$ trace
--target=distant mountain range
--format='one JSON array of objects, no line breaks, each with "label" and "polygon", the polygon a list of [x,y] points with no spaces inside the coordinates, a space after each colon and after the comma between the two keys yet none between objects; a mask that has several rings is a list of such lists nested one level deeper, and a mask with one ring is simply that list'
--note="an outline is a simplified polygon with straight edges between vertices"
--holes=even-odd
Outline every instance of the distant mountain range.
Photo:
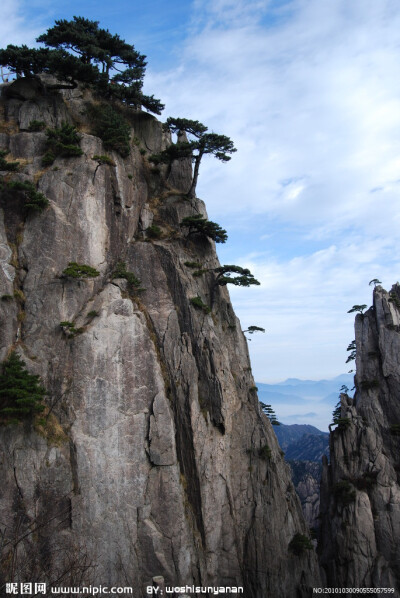
[{"label": "distant mountain range", "polygon": [[293,444],[297,443],[303,436],[308,435],[324,435],[328,436],[328,434],[321,431],[315,427],[311,425],[304,424],[300,424],[286,425],[282,424],[278,426],[274,426],[274,430],[280,445],[283,451],[287,451],[288,447]]},{"label": "distant mountain range", "polygon": [[329,434],[321,431],[315,427],[310,425],[298,425],[300,424],[286,425],[282,424],[278,426],[273,426],[280,445],[285,454],[285,459],[288,460],[321,462],[322,456],[329,454]]},{"label": "distant mountain range", "polygon": [[279,421],[286,424],[312,424],[318,428],[327,431],[329,424],[332,420],[332,411],[337,403],[342,385],[349,387],[349,395],[352,396],[352,389],[355,381],[351,374],[342,374],[330,380],[303,380],[295,378],[290,378],[282,382],[272,384],[256,382],[259,400],[264,403],[271,405],[274,410]]},{"label": "distant mountain range", "polygon": [[284,401],[289,402],[304,400],[312,398],[323,400],[337,398],[342,385],[346,385],[350,390],[353,386],[353,376],[350,374],[343,374],[329,380],[320,380],[316,381],[310,380],[303,380],[294,378],[290,378],[282,382],[271,384],[257,382],[258,394],[261,401],[263,396],[270,398],[276,397],[274,402],[279,403]]}]

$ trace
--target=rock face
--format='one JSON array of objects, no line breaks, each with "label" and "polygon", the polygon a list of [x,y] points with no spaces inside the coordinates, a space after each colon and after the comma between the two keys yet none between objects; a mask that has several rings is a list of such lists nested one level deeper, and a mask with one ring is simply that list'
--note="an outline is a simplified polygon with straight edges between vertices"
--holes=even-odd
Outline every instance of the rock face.
[{"label": "rock face", "polygon": [[[323,432],[314,426],[305,424],[293,424],[291,425],[281,424],[275,427],[275,433],[282,449],[287,453],[289,449],[292,459],[316,460],[320,460],[328,447],[329,443],[328,439],[329,437],[328,433]],[[309,444],[311,449],[304,453],[304,449]],[[321,446],[322,451],[318,450]]]},{"label": "rock face", "polygon": [[[51,203],[42,214],[24,216],[19,201],[3,192],[0,225],[1,295],[16,296],[0,302],[0,357],[2,361],[13,348],[22,356],[29,370],[40,375],[48,392],[45,423],[0,426],[1,474],[0,511],[4,544],[2,581],[27,580],[77,584],[95,579],[97,584],[132,585],[138,598],[154,576],[164,576],[166,584],[244,585],[246,597],[307,596],[312,585],[319,585],[315,556],[311,550],[297,557],[287,549],[295,533],[307,533],[300,507],[269,420],[260,413],[245,340],[225,288],[215,288],[212,311],[194,306],[190,300],[199,296],[205,305],[210,305],[214,276],[211,271],[196,277],[186,262],[199,262],[204,270],[218,266],[214,243],[195,235],[187,239],[179,224],[184,216],[207,213],[201,200],[188,201],[183,195],[190,186],[190,163],[174,163],[168,183],[163,180],[165,171],[152,168],[146,157],[171,142],[158,120],[140,111],[130,116],[133,141],[129,158],[123,159],[115,152],[105,152],[100,138],[93,136],[84,109],[91,96],[79,90],[56,93],[26,82],[4,86],[1,100],[4,116],[0,138],[1,148],[10,150],[10,159],[20,160],[20,170],[13,178],[33,181]],[[47,135],[27,130],[32,120],[44,121],[50,128],[65,122],[76,123],[80,132],[82,157],[57,159],[51,167],[41,166]],[[88,279],[59,278],[70,261],[89,265],[99,270],[99,276]],[[119,261],[141,281],[142,292],[134,291],[126,279],[112,276]],[[100,164],[92,157],[107,153],[116,165]],[[78,334],[67,334],[59,323],[72,322]],[[162,229],[154,238],[146,231],[152,224]]]},{"label": "rock face", "polygon": [[292,480],[300,500],[304,517],[308,527],[313,529],[316,534],[319,529],[320,525],[319,513],[320,507],[320,485],[322,469],[321,457],[329,454],[329,434],[321,431],[310,425],[299,424],[287,425],[282,424],[275,427],[275,433],[281,447],[285,452],[285,459],[290,466],[292,474]]},{"label": "rock face", "polygon": [[321,490],[321,563],[327,577],[327,585],[342,587],[383,587],[400,588],[400,489],[399,485],[400,465],[400,369],[399,365],[400,345],[400,287],[397,283],[389,293],[379,287],[374,290],[373,306],[363,315],[357,315],[355,324],[356,344],[356,392],[353,400],[341,394],[341,418],[337,427],[331,435],[330,447],[331,463],[329,467],[325,458]]},{"label": "rock face", "polygon": [[298,441],[289,444],[285,452],[285,458],[290,461],[293,460],[299,461],[320,462],[324,455],[329,456],[329,434],[320,432],[319,434],[304,434]]},{"label": "rock face", "polygon": [[303,514],[306,522],[309,527],[314,529],[315,533],[319,529],[320,523],[319,517],[320,507],[320,484],[322,469],[321,462],[288,460],[292,473],[292,480],[301,502]]}]

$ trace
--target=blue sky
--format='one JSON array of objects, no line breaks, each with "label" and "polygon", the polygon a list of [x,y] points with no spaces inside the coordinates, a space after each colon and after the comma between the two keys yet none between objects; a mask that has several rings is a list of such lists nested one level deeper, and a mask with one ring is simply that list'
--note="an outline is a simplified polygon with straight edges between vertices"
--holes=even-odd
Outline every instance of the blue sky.
[{"label": "blue sky", "polygon": [[275,1],[262,0],[102,1],[70,2],[67,10],[60,0],[4,0],[0,30],[3,48],[7,43],[33,43],[35,37],[52,25],[56,18],[70,18],[75,14],[98,20],[101,25],[125,39],[148,57],[145,91],[167,103],[162,117],[179,116],[200,120],[212,130],[232,137],[238,150],[227,165],[208,158],[202,163],[197,194],[206,201],[209,217],[228,229],[229,241],[217,247],[221,262],[248,266],[263,285],[259,287],[229,290],[244,329],[253,324],[266,328],[266,334],[253,335],[249,344],[255,379],[267,382],[293,377],[314,379],[331,378],[348,370],[346,348],[353,337],[353,316],[346,313],[353,304],[371,303],[370,279],[379,277],[386,289],[400,278],[398,257],[400,167],[400,6],[397,0],[297,0]]}]

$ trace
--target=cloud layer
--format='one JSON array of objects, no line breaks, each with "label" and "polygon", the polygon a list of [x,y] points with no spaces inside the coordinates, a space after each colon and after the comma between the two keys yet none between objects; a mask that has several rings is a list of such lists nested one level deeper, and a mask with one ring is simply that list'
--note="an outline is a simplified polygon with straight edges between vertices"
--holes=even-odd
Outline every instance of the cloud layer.
[{"label": "cloud layer", "polygon": [[166,113],[198,119],[216,131],[232,136],[239,151],[226,166],[210,159],[202,165],[198,194],[206,200],[210,215],[233,233],[222,251],[223,261],[249,266],[263,284],[259,288],[232,290],[232,299],[245,327],[251,323],[265,327],[269,333],[252,338],[250,348],[256,379],[265,380],[291,376],[320,378],[345,372],[346,345],[353,337],[352,317],[345,314],[352,304],[372,301],[368,281],[377,276],[388,287],[399,278],[399,260],[394,249],[399,239],[400,143],[400,100],[399,53],[400,7],[396,1],[334,0],[328,3],[319,0],[263,1],[197,0],[194,4],[191,33],[182,49],[179,65],[168,72],[152,73],[149,82],[166,102]]}]

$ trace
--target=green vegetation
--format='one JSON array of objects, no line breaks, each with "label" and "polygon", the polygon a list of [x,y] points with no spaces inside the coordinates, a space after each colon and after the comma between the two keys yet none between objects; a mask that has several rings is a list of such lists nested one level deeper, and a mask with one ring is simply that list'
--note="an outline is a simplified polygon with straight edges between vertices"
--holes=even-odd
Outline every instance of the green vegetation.
[{"label": "green vegetation", "polygon": [[290,552],[297,556],[303,555],[308,550],[313,550],[313,546],[310,538],[297,532],[290,542],[288,547]]},{"label": "green vegetation", "polygon": [[208,269],[201,269],[194,271],[192,274],[193,277],[201,277],[201,276],[209,271]]},{"label": "green vegetation", "polygon": [[97,161],[99,165],[108,165],[113,167],[117,166],[116,165],[113,159],[107,155],[94,155],[92,159],[95,161]]},{"label": "green vegetation", "polygon": [[0,182],[0,190],[7,190],[13,192],[21,192],[24,200],[24,209],[26,213],[42,213],[49,204],[48,199],[41,193],[37,191],[34,184],[26,181],[22,182],[20,181],[5,181],[3,178]]},{"label": "green vegetation", "polygon": [[382,284],[380,280],[376,278],[372,279],[369,283],[369,286],[374,285],[374,289],[377,285]]},{"label": "green vegetation", "polygon": [[225,243],[228,237],[226,230],[222,229],[222,227],[216,223],[208,220],[203,215],[195,215],[186,217],[181,221],[180,226],[188,229],[188,236],[195,234],[198,234],[212,239],[217,243]]},{"label": "green vegetation", "polygon": [[185,264],[184,265],[190,268],[197,269],[201,269],[202,265],[200,262],[192,261],[187,261],[183,263]]},{"label": "green vegetation", "polygon": [[13,296],[9,294],[4,294],[1,296],[1,300],[4,301],[11,301],[13,300]]},{"label": "green vegetation", "polygon": [[134,273],[127,271],[125,262],[117,262],[116,268],[112,274],[112,278],[115,279],[119,278],[126,279],[128,283],[129,289],[132,292],[140,292],[146,290],[140,287],[141,283],[140,280],[136,277]]},{"label": "green vegetation", "polygon": [[354,339],[348,346],[346,350],[346,351],[351,352],[346,361],[346,363],[348,363],[356,358],[356,342]]},{"label": "green vegetation", "polygon": [[350,483],[346,480],[341,480],[333,485],[332,489],[332,493],[336,501],[344,506],[347,506],[356,500],[356,492]]},{"label": "green vegetation", "polygon": [[[255,279],[253,274],[247,269],[234,265],[225,265],[215,268],[214,270],[217,274],[215,282],[215,286],[225,286],[228,284],[232,284],[238,286],[248,287],[252,285],[260,285],[260,282]],[[232,273],[239,275],[235,277],[231,276]]]},{"label": "green vegetation", "polygon": [[76,328],[74,322],[68,322],[67,320],[64,322],[60,322],[60,325],[64,334],[69,338],[72,338],[78,334],[82,334],[82,332],[85,332],[85,328],[81,327],[82,328]]},{"label": "green vegetation", "polygon": [[66,321],[59,322],[63,332],[68,338],[72,338],[79,334],[83,333],[86,329],[84,327],[76,328],[75,324],[73,322],[67,321]]},{"label": "green vegetation", "polygon": [[252,334],[256,332],[261,332],[265,333],[265,329],[257,326],[252,325],[254,326],[249,326],[248,329],[243,331],[245,333],[247,333]]},{"label": "green vegetation", "polygon": [[64,278],[80,279],[85,278],[93,278],[99,276],[100,273],[94,268],[90,266],[83,264],[79,264],[75,262],[69,262],[68,267],[63,270],[61,277]]},{"label": "green vegetation", "polygon": [[258,451],[258,454],[259,458],[265,461],[269,460],[271,458],[272,454],[270,447],[269,448],[268,444],[264,444]]},{"label": "green vegetation", "polygon": [[207,154],[211,155],[224,162],[231,160],[229,155],[237,151],[231,139],[226,136],[213,133],[207,133],[208,128],[198,121],[181,118],[173,118],[171,117],[167,119],[166,125],[172,133],[181,133],[185,132],[189,137],[189,141],[180,141],[170,146],[159,154],[151,156],[151,160],[156,164],[162,163],[171,164],[174,160],[178,160],[184,158],[190,158],[194,164],[194,169],[192,182],[187,196],[194,199],[197,185],[200,164],[203,156]]},{"label": "green vegetation", "polygon": [[348,418],[342,418],[340,417],[337,422],[338,426],[338,428],[340,431],[344,431],[348,429],[349,428],[351,424],[351,420]]},{"label": "green vegetation", "polygon": [[153,224],[146,229],[146,234],[148,238],[154,239],[158,239],[162,236],[162,232],[161,228],[156,225]]},{"label": "green vegetation", "polygon": [[43,167],[51,166],[54,162],[56,158],[56,157],[49,149],[42,157],[42,158],[41,162]]},{"label": "green vegetation", "polygon": [[79,146],[80,136],[74,126],[64,122],[60,128],[46,130],[47,140],[47,151],[42,159],[42,163],[45,167],[51,165],[57,157],[69,158],[70,157],[80,157],[83,153]]},{"label": "green vegetation", "polygon": [[361,315],[365,315],[363,313],[367,306],[366,304],[361,304],[363,305],[355,305],[346,313],[352,313],[357,312],[361,314]]},{"label": "green vegetation", "polygon": [[268,417],[272,425],[280,425],[280,422],[277,420],[275,412],[271,405],[267,404],[264,403],[260,401],[260,404],[262,412]]},{"label": "green vegetation", "polygon": [[[329,430],[332,431],[331,428],[335,424],[340,432],[343,432],[348,429],[351,424],[351,419],[341,416],[341,400],[339,400],[334,409],[332,414],[333,418],[332,422],[329,426]],[[346,395],[348,399],[349,398],[347,394],[348,388],[347,386],[343,385],[340,390],[342,394]]]},{"label": "green vegetation", "polygon": [[0,171],[4,171],[13,172],[17,171],[19,167],[19,162],[8,162],[5,158],[6,156],[9,152],[6,150],[0,150]]},{"label": "green vegetation", "polygon": [[400,302],[399,298],[396,293],[390,292],[388,301],[395,304],[394,305],[399,309],[400,309]]},{"label": "green vegetation", "polygon": [[211,311],[210,307],[205,304],[199,296],[197,296],[190,299],[190,303],[197,309],[201,309],[204,313],[209,314]]},{"label": "green vegetation", "polygon": [[75,88],[79,82],[89,85],[106,100],[118,99],[126,105],[136,108],[143,106],[152,112],[159,114],[164,107],[158,99],[143,94],[142,90],[146,64],[145,56],[136,51],[133,45],[129,45],[117,35],[113,35],[107,30],[99,28],[99,22],[75,16],[70,22],[64,19],[55,21],[55,25],[37,38],[37,41],[44,44],[45,48],[29,48],[25,45],[21,46],[10,45],[0,51],[0,65],[8,67],[12,73],[16,73],[18,77],[30,77],[43,73],[49,73],[58,79],[57,83],[48,87],[59,88]]},{"label": "green vegetation", "polygon": [[26,368],[25,362],[13,351],[8,358],[3,363],[3,372],[0,376],[0,416],[4,423],[12,424],[24,420],[32,419],[35,415],[42,412],[45,408],[42,402],[46,394],[45,388],[41,385],[39,376],[30,374]]},{"label": "green vegetation", "polygon": [[28,131],[33,132],[37,132],[41,131],[45,129],[46,125],[44,121],[32,120],[29,124]]},{"label": "green vegetation", "polygon": [[120,154],[124,158],[128,156],[130,152],[130,126],[121,114],[108,104],[94,105],[90,104],[87,108],[88,114],[93,124],[93,130],[94,134],[102,139],[105,149],[114,150]]},{"label": "green vegetation", "polygon": [[21,304],[23,304],[24,303],[26,299],[25,295],[22,290],[18,289],[15,289],[13,293],[14,298]]},{"label": "green vegetation", "polygon": [[86,317],[90,319],[92,319],[99,316],[99,312],[95,310],[90,310],[92,311],[89,311]]}]

